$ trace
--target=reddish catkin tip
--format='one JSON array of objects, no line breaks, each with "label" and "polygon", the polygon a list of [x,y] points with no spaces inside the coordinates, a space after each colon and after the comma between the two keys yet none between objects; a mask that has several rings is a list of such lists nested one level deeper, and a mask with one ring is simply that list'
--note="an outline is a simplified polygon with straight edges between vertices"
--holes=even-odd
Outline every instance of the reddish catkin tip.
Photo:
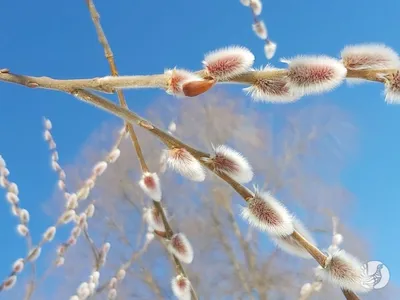
[{"label": "reddish catkin tip", "polygon": [[159,178],[157,174],[153,173],[145,172],[142,176],[141,180],[139,181],[139,185],[142,189],[145,194],[153,200],[158,202],[161,201],[162,195],[161,187]]},{"label": "reddish catkin tip", "polygon": [[316,275],[322,279],[340,287],[354,292],[365,293],[371,291],[373,287],[373,278],[368,275],[362,263],[358,259],[342,250],[338,250],[328,256],[326,268],[318,267]]},{"label": "reddish catkin tip", "polygon": [[224,145],[221,145],[214,148],[214,154],[209,160],[215,170],[226,174],[236,181],[240,183],[247,183],[251,181],[253,177],[253,173],[252,168],[247,159],[243,155],[236,151]]},{"label": "reddish catkin tip", "polygon": [[345,78],[347,73],[347,70],[340,61],[334,58],[323,56],[299,56],[289,60],[281,60],[289,64],[287,77],[288,79],[288,87],[296,93],[305,94],[317,94],[331,90],[335,88],[341,84]]},{"label": "reddish catkin tip", "polygon": [[202,82],[203,80],[201,77],[194,73],[183,69],[169,69],[165,71],[165,75],[168,77],[166,93],[173,95],[180,97],[185,96],[187,96],[183,90],[183,86],[187,83]]},{"label": "reddish catkin tip", "polygon": [[189,179],[197,182],[201,182],[205,180],[206,173],[204,169],[198,160],[189,153],[186,149],[182,148],[173,148],[175,149],[164,150],[165,152],[166,162],[169,168],[170,168],[181,174],[183,176]]},{"label": "reddish catkin tip", "polygon": [[[301,94],[296,94],[289,88],[287,78],[283,77],[268,78],[264,78],[260,75],[254,82],[251,86],[243,89],[243,91],[250,95],[254,101],[259,102],[284,103],[290,103],[295,101],[301,98]],[[272,73],[278,71],[279,69],[268,66],[263,69],[259,71],[271,72]]]},{"label": "reddish catkin tip", "polygon": [[194,254],[193,249],[189,241],[186,236],[182,233],[178,233],[173,235],[168,246],[169,251],[178,259],[182,262],[186,263],[187,264],[191,263],[193,260]]},{"label": "reddish catkin tip", "polygon": [[387,103],[392,104],[399,104],[400,102],[400,70],[399,70],[394,73],[385,76],[385,99]]},{"label": "reddish catkin tip", "polygon": [[245,72],[250,70],[254,62],[255,57],[248,49],[243,47],[237,46],[232,46],[225,48],[216,50],[209,53],[205,57],[203,63],[207,75],[218,80],[226,80]]},{"label": "reddish catkin tip", "polygon": [[[272,237],[272,239],[276,244],[280,248],[286,252],[293,255],[307,259],[311,259],[312,257],[299,243],[290,236],[285,236],[281,237]],[[293,217],[292,222],[295,230],[303,236],[307,241],[315,246],[317,245],[315,240],[311,234],[306,228],[301,221]]]},{"label": "reddish catkin tip", "polygon": [[187,278],[182,275],[178,275],[172,279],[171,283],[171,287],[174,295],[180,300],[190,300],[191,298],[191,286],[190,282]]},{"label": "reddish catkin tip", "polygon": [[193,97],[197,96],[206,92],[214,86],[216,82],[215,80],[204,80],[200,81],[190,81],[183,84],[182,87],[183,94],[188,97]]},{"label": "reddish catkin tip", "polygon": [[268,192],[259,192],[256,190],[254,198],[251,198],[247,203],[247,207],[242,208],[242,217],[249,222],[249,224],[259,229],[268,233],[273,236],[286,236],[292,234],[294,229],[292,218],[285,206],[276,199]]},{"label": "reddish catkin tip", "polygon": [[347,46],[341,51],[341,55],[342,61],[344,65],[347,69],[355,70],[370,69],[384,69],[397,68],[400,66],[400,62],[398,54],[392,49],[382,44],[361,44],[359,45],[355,45]]}]

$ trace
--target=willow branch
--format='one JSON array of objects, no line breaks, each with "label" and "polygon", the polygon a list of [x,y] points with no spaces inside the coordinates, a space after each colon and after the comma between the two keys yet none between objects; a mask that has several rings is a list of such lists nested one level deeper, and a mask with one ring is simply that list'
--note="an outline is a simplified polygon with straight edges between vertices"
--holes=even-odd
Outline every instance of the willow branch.
[{"label": "willow branch", "polygon": [[[109,76],[84,79],[56,79],[49,77],[40,77],[21,75],[10,73],[8,69],[0,69],[0,81],[18,84],[33,88],[41,88],[55,90],[88,89],[108,93],[113,93],[119,89],[127,89],[152,88],[167,89],[169,76],[165,74],[122,76]],[[256,70],[243,73],[227,80],[219,81],[216,83],[236,83],[250,85],[254,83],[259,79],[271,79],[282,78],[287,75],[287,69],[279,69],[275,70],[266,70],[260,71]],[[397,71],[393,69],[383,69],[381,70],[348,70],[347,74],[347,78],[355,78],[384,83],[384,80],[380,74],[388,74]],[[195,72],[206,80],[207,74],[203,70]]]},{"label": "willow branch", "polygon": [[[99,41],[102,46],[111,71],[112,76],[118,76],[118,73],[113,53],[103,30],[100,21],[100,17],[92,0],[86,0],[92,20],[96,30]],[[137,136],[135,132],[132,124],[126,122],[126,127],[132,141],[136,153],[141,166],[142,172],[148,172],[148,168],[143,155]],[[119,101],[120,107],[128,108],[123,92],[121,90],[117,90],[117,94]]]}]

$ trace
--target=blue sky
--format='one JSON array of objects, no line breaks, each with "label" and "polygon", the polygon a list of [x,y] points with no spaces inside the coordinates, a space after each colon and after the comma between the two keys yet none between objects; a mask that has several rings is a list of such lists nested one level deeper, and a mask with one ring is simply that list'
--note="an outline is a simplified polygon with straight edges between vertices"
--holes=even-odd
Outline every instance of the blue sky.
[{"label": "blue sky", "polygon": [[[252,33],[250,11],[237,1],[215,1],[211,0],[193,1],[138,1],[120,0],[116,1],[96,1],[102,17],[102,23],[115,54],[120,74],[146,74],[163,72],[164,68],[178,66],[190,69],[199,69],[204,52],[228,45],[237,44],[251,48],[256,57],[256,65],[266,64],[261,41]],[[371,240],[373,258],[382,261],[390,267],[394,281],[400,282],[398,244],[392,237],[400,223],[398,216],[400,192],[397,175],[400,164],[400,144],[395,137],[400,126],[400,107],[386,104],[381,93],[383,87],[377,84],[349,87],[344,85],[320,100],[338,104],[352,116],[352,120],[359,132],[358,152],[349,163],[342,181],[356,196],[355,214],[347,221]],[[77,101],[70,96],[51,91],[36,90],[0,83],[0,153],[7,161],[14,181],[20,185],[22,203],[37,218],[44,222],[34,223],[33,231],[44,229],[49,220],[43,215],[41,204],[51,196],[55,176],[48,167],[49,158],[46,144],[42,140],[42,116],[51,118],[55,126],[54,132],[62,150],[61,163],[72,163],[87,138],[102,122],[116,118]],[[24,10],[20,1],[0,1],[0,68],[6,67],[17,73],[65,78],[94,77],[108,74],[109,70],[98,42],[84,1],[24,1]],[[277,56],[271,61],[278,64],[278,57],[289,57],[299,54],[323,54],[337,56],[344,45],[365,42],[382,42],[400,51],[400,41],[397,30],[400,2],[396,0],[374,1],[370,0],[302,1],[265,1],[262,17],[266,22],[272,39],[278,43]],[[4,277],[9,264],[23,253],[22,241],[17,238],[11,224],[17,224],[9,215],[7,203],[3,200],[0,204],[1,241],[8,246],[2,249],[0,264],[0,275]],[[129,91],[127,95],[131,108],[141,113],[153,99],[164,94],[160,91]]]}]

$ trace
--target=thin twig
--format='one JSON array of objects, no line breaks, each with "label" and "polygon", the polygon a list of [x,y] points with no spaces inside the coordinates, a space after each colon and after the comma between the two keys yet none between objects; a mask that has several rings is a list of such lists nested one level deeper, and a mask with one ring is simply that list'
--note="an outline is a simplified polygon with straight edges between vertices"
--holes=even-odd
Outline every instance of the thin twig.
[{"label": "thin twig", "polygon": [[[100,43],[103,47],[105,55],[110,67],[113,76],[118,76],[117,68],[115,62],[113,53],[103,30],[100,21],[100,17],[98,12],[92,0],[86,0],[93,22],[95,26],[98,37]],[[143,173],[149,172],[149,169],[147,165],[136,134],[132,124],[126,121],[126,127],[128,130]],[[169,223],[162,207],[160,203],[156,201],[153,201],[153,204],[162,218],[166,232],[166,238],[171,239],[173,235],[173,231]],[[119,101],[121,107],[128,109],[124,94],[121,90],[117,90],[117,94]],[[174,256],[174,261],[177,272],[187,277],[186,273],[180,261]],[[194,300],[198,299],[195,291],[192,285],[191,289],[191,293]]]},{"label": "thin twig", "polygon": [[[62,90],[87,89],[94,90],[106,93],[114,93],[117,89],[154,88],[167,89],[169,76],[165,74],[126,76],[111,76],[81,79],[56,79],[48,77],[41,77],[13,74],[7,69],[0,69],[0,81],[3,81],[23,85],[32,88],[41,88],[55,90]],[[243,73],[239,75],[223,81],[219,81],[216,83],[237,83],[250,85],[261,79],[274,79],[286,77],[287,73],[286,69],[279,69],[275,70],[266,70],[260,71],[256,70]],[[397,71],[396,69],[368,70],[348,70],[346,78],[355,78],[384,83],[385,79],[380,75],[393,73]],[[202,71],[196,71],[197,74],[206,79],[208,75]]]}]

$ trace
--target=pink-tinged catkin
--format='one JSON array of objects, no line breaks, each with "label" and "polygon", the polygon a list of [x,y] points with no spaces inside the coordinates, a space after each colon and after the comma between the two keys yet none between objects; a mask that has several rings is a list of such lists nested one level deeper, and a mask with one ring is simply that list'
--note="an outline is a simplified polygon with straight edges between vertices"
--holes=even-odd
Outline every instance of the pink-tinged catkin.
[{"label": "pink-tinged catkin", "polygon": [[145,194],[153,200],[158,202],[161,201],[162,195],[161,187],[159,178],[157,174],[156,173],[144,172],[141,179],[139,182],[139,185],[142,189]]},{"label": "pink-tinged catkin", "polygon": [[172,236],[168,246],[169,251],[179,260],[184,263],[189,264],[193,261],[194,256],[194,252],[192,247],[189,241],[186,236],[182,233],[177,233]]},{"label": "pink-tinged catkin", "polygon": [[190,82],[200,82],[204,80],[201,77],[194,73],[187,70],[181,69],[169,69],[165,71],[165,75],[166,75],[168,79],[167,84],[167,88],[166,92],[169,94],[174,95],[180,97],[186,96],[183,90],[183,85]]},{"label": "pink-tinged catkin", "polygon": [[182,148],[174,148],[172,149],[164,150],[165,155],[166,163],[169,167],[179,173],[183,176],[193,181],[201,182],[205,180],[206,173],[204,169],[198,160],[189,153],[186,149]]},{"label": "pink-tinged catkin", "polygon": [[276,43],[268,39],[264,47],[264,52],[267,59],[272,59],[276,53],[277,45]]},{"label": "pink-tinged catkin", "polygon": [[[296,94],[289,88],[287,78],[283,77],[269,78],[264,78],[260,76],[255,80],[251,86],[243,89],[246,93],[250,95],[254,101],[277,103],[290,103],[295,101],[301,98],[302,94]],[[268,66],[259,71],[273,72],[279,70],[279,69]]]},{"label": "pink-tinged catkin", "polygon": [[382,44],[361,44],[359,45],[355,45],[347,46],[341,51],[341,55],[342,61],[345,67],[350,70],[375,69],[391,69],[400,67],[400,62],[398,54],[394,50],[387,46]]},{"label": "pink-tinged catkin", "polygon": [[307,95],[320,93],[329,91],[335,88],[341,84],[345,78],[347,73],[347,70],[341,62],[334,58],[323,56],[299,56],[289,60],[283,60],[281,61],[289,64],[287,77],[288,81],[288,87],[295,93]]},{"label": "pink-tinged catkin", "polygon": [[[143,217],[147,224],[153,229],[161,232],[165,232],[165,229],[161,214],[161,213],[158,212],[157,208],[153,207],[151,208],[144,208],[144,212]],[[164,213],[166,216],[166,211],[164,208]]]},{"label": "pink-tinged catkin", "polygon": [[[274,242],[275,242],[277,246],[286,252],[292,255],[308,259],[311,259],[312,257],[298,242],[290,236],[276,237],[271,237]],[[306,228],[302,222],[297,219],[293,217],[292,221],[294,229],[295,230],[304,237],[307,241],[315,246],[317,245],[315,240],[310,232]]]},{"label": "pink-tinged catkin", "polygon": [[395,72],[384,76],[386,81],[385,82],[385,98],[387,103],[392,104],[399,104],[400,102],[400,69]]},{"label": "pink-tinged catkin", "polygon": [[227,146],[223,145],[220,145],[214,148],[214,154],[210,158],[205,160],[213,166],[214,170],[218,172],[222,172],[226,174],[236,181],[240,183],[247,183],[251,181],[253,177],[253,171],[251,166],[246,158],[241,154],[235,150]]},{"label": "pink-tinged catkin", "polygon": [[293,233],[294,229],[292,218],[285,206],[276,199],[268,192],[260,192],[256,191],[255,196],[247,201],[247,207],[242,207],[242,217],[249,222],[249,224],[273,236],[287,236]]},{"label": "pink-tinged catkin", "polygon": [[182,275],[178,275],[172,279],[171,283],[171,287],[174,295],[180,300],[190,300],[191,298],[191,284],[189,280],[185,277]]},{"label": "pink-tinged catkin", "polygon": [[205,71],[208,76],[217,80],[226,80],[236,76],[247,71],[249,71],[253,64],[255,58],[253,54],[246,48],[238,46],[233,46],[225,48],[216,50],[211,52],[206,55],[203,61],[203,64]]},{"label": "pink-tinged catkin", "polygon": [[327,281],[344,289],[355,292],[364,293],[371,291],[373,287],[373,282],[370,277],[365,271],[362,263],[355,257],[347,253],[342,249],[328,255],[327,263],[325,268],[319,267],[317,270],[316,275],[323,280]]}]

